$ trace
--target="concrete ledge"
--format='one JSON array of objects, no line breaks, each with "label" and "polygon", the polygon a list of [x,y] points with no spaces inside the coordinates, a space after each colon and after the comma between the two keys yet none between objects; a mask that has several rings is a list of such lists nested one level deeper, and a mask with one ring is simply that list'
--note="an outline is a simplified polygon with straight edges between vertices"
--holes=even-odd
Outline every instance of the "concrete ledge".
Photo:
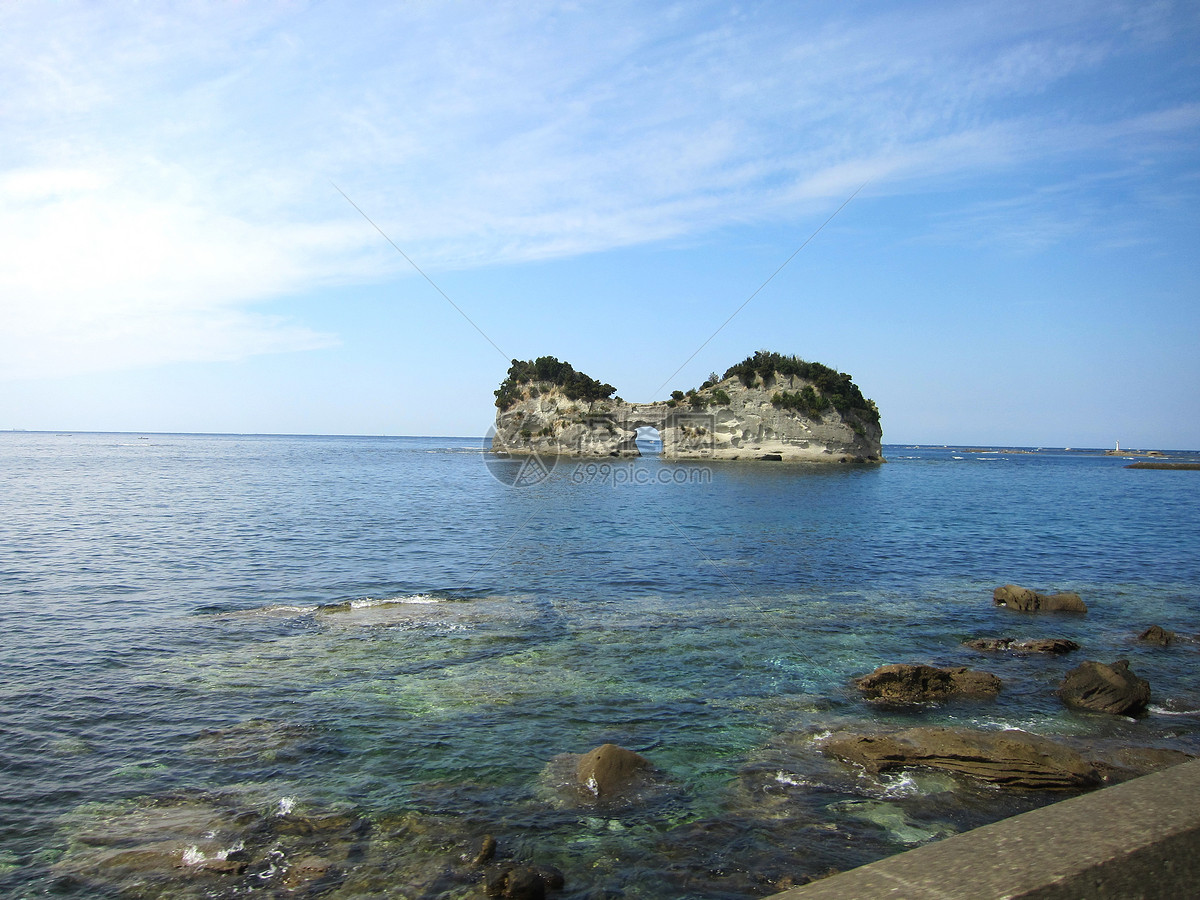
[{"label": "concrete ledge", "polygon": [[1115,900],[1119,898],[1175,898],[1200,896],[1200,759],[1153,774],[1063,801],[775,895],[774,900],[1015,900]]}]

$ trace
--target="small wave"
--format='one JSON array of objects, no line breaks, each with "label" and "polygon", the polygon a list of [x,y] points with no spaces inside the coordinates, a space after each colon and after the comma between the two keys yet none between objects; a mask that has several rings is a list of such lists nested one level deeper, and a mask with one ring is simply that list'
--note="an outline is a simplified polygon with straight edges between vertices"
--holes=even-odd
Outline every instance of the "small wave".
[{"label": "small wave", "polygon": [[774,779],[777,783],[787,786],[798,787],[807,787],[820,786],[811,781],[781,770],[775,774]]},{"label": "small wave", "polygon": [[[210,857],[196,845],[191,845],[183,852],[182,863],[186,866],[196,866],[209,861]],[[238,841],[229,847],[216,850],[211,858],[215,861],[225,861],[230,854],[242,851],[245,845],[243,841]],[[204,837],[209,838],[208,833]]]},{"label": "small wave", "polygon": [[1170,709],[1155,705],[1151,705],[1146,708],[1151,714],[1166,716],[1191,716],[1200,715],[1200,709]]},{"label": "small wave", "polygon": [[296,799],[292,797],[281,797],[278,802],[275,815],[281,817],[289,815],[294,810],[296,803]]},{"label": "small wave", "polygon": [[990,716],[980,716],[978,717],[965,717],[965,724],[969,727],[989,731],[1006,731],[1033,734],[1028,727],[1032,722],[1028,721],[1015,725],[1012,720],[1002,719]]},{"label": "small wave", "polygon": [[279,604],[270,604],[266,606],[247,608],[211,607],[202,607],[194,611],[194,615],[211,615],[223,617],[284,616],[293,617],[308,615],[318,611],[321,607],[317,605]]},{"label": "small wave", "polygon": [[334,603],[323,604],[315,608],[317,612],[326,613],[333,613],[375,608],[393,605],[431,605],[447,602],[446,600],[427,594],[415,594],[394,597],[378,598],[368,597]]},{"label": "small wave", "polygon": [[860,795],[875,800],[887,802],[928,796],[953,791],[955,787],[954,777],[948,773],[917,770],[894,773],[872,774],[861,768],[857,773],[857,781],[854,792]]},{"label": "small wave", "polygon": [[351,601],[351,608],[355,609],[394,604],[438,604],[446,601],[427,594],[419,594],[400,597],[379,599],[367,598]]},{"label": "small wave", "polygon": [[883,787],[883,796],[887,798],[919,796],[922,792],[917,782],[911,773],[903,772],[898,775],[882,775],[879,780]]}]

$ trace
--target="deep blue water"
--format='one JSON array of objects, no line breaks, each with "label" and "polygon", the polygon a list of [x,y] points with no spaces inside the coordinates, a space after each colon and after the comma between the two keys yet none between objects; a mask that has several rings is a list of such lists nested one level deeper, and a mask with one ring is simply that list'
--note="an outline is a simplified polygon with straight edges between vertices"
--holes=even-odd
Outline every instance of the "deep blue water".
[{"label": "deep blue water", "polygon": [[[820,757],[811,736],[833,729],[912,720],[1020,728],[1079,741],[1200,750],[1200,689],[1194,675],[1200,645],[1185,640],[1166,650],[1138,645],[1136,634],[1155,622],[1190,637],[1200,631],[1200,472],[1138,471],[1095,450],[1011,455],[889,446],[883,467],[667,463],[657,459],[583,464],[562,460],[547,481],[514,488],[519,461],[486,461],[475,439],[4,433],[0,434],[0,892],[16,896],[373,896],[482,896],[444,863],[492,832],[507,856],[551,862],[567,872],[567,896],[738,897],[757,895],[1046,802],[937,780],[874,781]],[[999,700],[903,713],[874,710],[857,696],[849,680],[889,661],[970,665],[999,673],[1007,684]],[[611,741],[640,751],[657,766],[668,788],[622,809],[575,807],[555,788],[553,759]],[[1134,721],[1066,712],[1052,694],[1063,673],[1083,658],[1127,660],[1155,691],[1150,714]],[[159,839],[210,855],[215,842],[275,844],[279,871],[216,875],[182,862],[163,875],[146,846]],[[992,606],[991,589],[1005,582],[1080,593],[1091,607],[1087,617],[1024,617]],[[960,646],[973,636],[1064,636],[1085,645],[1077,659],[986,658]],[[303,852],[333,861],[325,877],[281,882]],[[298,826],[286,811],[356,825]]]}]

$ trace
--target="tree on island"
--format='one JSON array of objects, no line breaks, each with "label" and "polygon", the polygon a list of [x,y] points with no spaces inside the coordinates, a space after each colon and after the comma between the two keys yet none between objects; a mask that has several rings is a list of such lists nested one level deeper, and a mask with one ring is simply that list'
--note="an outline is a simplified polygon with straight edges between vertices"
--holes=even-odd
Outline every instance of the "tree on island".
[{"label": "tree on island", "polygon": [[569,400],[583,400],[589,402],[610,399],[615,392],[616,388],[575,370],[573,366],[552,356],[545,356],[529,361],[513,360],[505,379],[495,392],[497,409],[506,410],[523,397],[523,385],[546,384],[560,388]]},{"label": "tree on island", "polygon": [[760,378],[765,386],[767,381],[778,376],[801,378],[812,385],[796,393],[780,392],[771,399],[775,406],[797,410],[813,418],[819,418],[821,412],[831,406],[840,413],[855,412],[876,423],[880,420],[878,410],[873,402],[865,398],[848,374],[839,372],[820,363],[806,361],[796,356],[788,356],[765,350],[761,350],[726,370],[722,380],[736,376],[745,387],[752,387]]}]

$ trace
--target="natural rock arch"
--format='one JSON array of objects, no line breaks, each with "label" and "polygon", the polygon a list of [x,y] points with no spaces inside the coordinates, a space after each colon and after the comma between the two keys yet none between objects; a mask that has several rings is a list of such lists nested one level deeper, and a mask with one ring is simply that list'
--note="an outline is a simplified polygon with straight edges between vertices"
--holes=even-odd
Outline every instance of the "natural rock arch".
[{"label": "natural rock arch", "polygon": [[686,395],[677,391],[671,400],[633,404],[611,396],[616,389],[585,376],[550,356],[527,362],[514,360],[508,378],[497,392],[497,411],[492,449],[497,452],[594,457],[640,456],[636,443],[637,428],[650,427],[660,432],[664,459],[748,459],[855,462],[881,462],[881,430],[874,404],[864,399],[848,376],[818,364],[761,352],[729,370],[724,377]]}]

